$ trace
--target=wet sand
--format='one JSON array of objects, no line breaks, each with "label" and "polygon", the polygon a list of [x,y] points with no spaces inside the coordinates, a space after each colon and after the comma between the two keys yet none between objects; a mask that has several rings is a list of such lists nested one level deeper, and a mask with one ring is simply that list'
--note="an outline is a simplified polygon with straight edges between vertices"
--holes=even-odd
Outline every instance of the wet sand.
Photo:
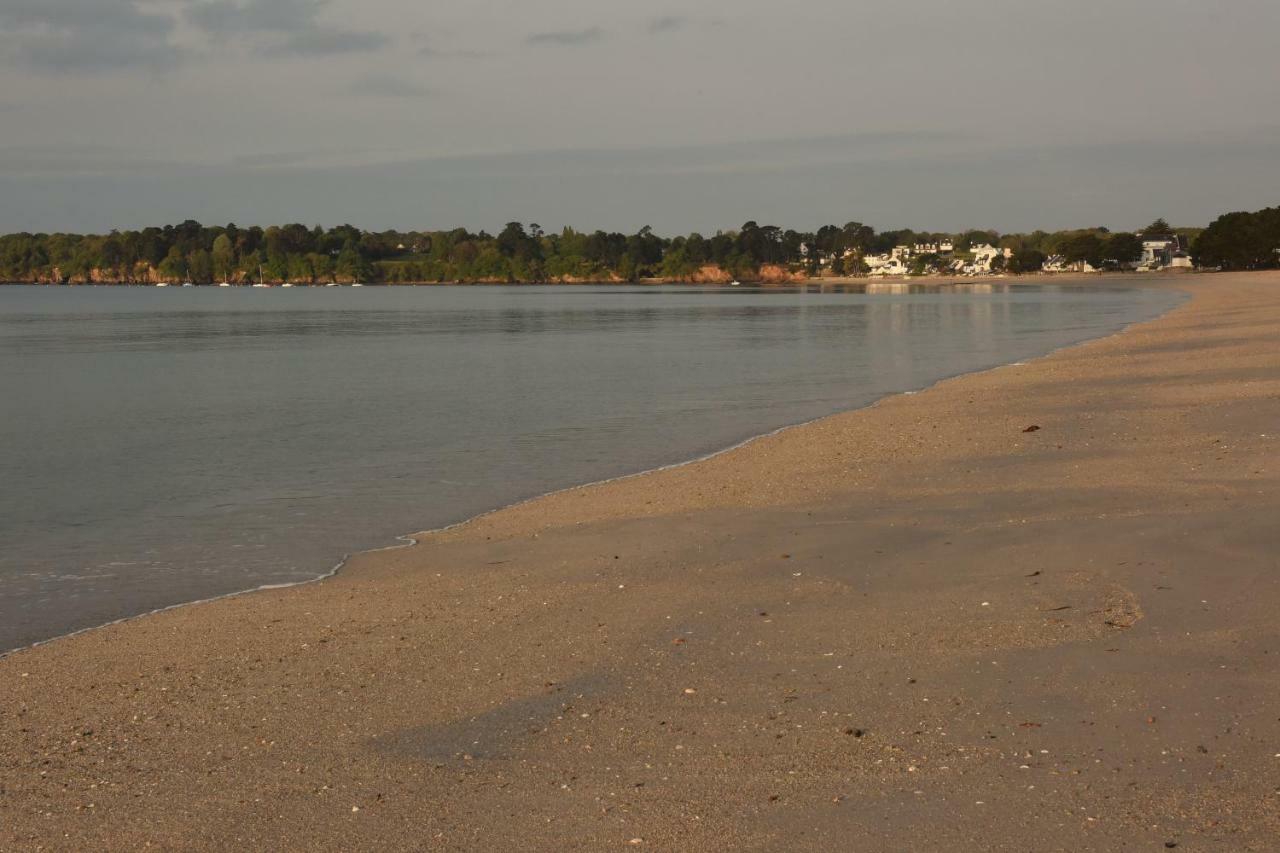
[{"label": "wet sand", "polygon": [[1187,276],[1150,284],[1188,289],[1195,298],[1163,318],[1041,360],[966,377],[782,433],[689,466],[558,494],[428,536],[416,547],[361,556],[327,582],[189,607],[76,636],[0,660],[0,849],[913,850],[1273,850],[1280,833],[1280,274]]}]

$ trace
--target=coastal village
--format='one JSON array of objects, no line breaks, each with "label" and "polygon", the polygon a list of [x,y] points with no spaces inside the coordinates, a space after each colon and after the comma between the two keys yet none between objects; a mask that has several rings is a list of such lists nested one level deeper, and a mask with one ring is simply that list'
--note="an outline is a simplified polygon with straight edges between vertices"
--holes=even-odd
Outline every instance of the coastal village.
[{"label": "coastal village", "polygon": [[[1016,252],[1012,247],[996,247],[989,243],[973,244],[966,251],[958,252],[954,240],[897,245],[888,253],[862,254],[854,249],[846,249],[838,255],[847,271],[860,264],[867,276],[877,278],[935,275],[973,277],[997,275],[1008,271]],[[1038,271],[1045,273],[1095,273],[1105,269],[1143,271],[1190,269],[1194,267],[1186,240],[1180,234],[1140,236],[1141,255],[1131,260],[1108,262],[1095,266],[1089,259],[1069,260],[1065,255],[1055,254],[1044,258]],[[818,258],[820,268],[830,271],[836,264],[836,253],[831,253]],[[803,253],[807,259],[812,251],[806,246]],[[1019,270],[1025,273],[1037,270]]]}]

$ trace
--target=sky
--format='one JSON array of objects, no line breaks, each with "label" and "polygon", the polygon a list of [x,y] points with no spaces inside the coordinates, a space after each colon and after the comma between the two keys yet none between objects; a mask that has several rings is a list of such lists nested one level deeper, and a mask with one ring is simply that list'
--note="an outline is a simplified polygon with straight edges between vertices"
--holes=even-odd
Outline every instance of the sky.
[{"label": "sky", "polygon": [[748,220],[803,229],[858,220],[879,228],[1032,230],[1091,226],[1136,229],[1160,215],[1179,225],[1204,225],[1223,212],[1280,204],[1279,2],[1257,0],[651,0],[0,0],[0,231],[102,231],[197,219],[208,224],[351,223],[369,229],[501,228],[508,221],[629,231],[648,225],[665,234],[735,228]]}]

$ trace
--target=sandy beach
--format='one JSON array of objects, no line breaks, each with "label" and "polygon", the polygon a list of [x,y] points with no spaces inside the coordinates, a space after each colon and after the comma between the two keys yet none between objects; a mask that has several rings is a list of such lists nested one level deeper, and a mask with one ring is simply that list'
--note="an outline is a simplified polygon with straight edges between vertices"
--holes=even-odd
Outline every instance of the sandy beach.
[{"label": "sandy beach", "polygon": [[929,390],[785,431],[691,465],[553,495],[429,535],[414,547],[361,555],[330,581],[186,607],[57,641],[0,660],[0,849],[9,850],[1144,850],[1276,850],[1280,834],[1280,274],[1182,276],[1143,284],[1187,290],[1194,298],[1162,318],[1043,359],[947,381]]}]

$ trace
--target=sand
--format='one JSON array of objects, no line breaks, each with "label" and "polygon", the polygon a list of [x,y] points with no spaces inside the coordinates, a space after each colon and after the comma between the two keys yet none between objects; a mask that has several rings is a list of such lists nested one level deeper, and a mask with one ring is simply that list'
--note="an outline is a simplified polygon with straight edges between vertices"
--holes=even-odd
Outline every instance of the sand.
[{"label": "sand", "polygon": [[1191,276],[1145,284],[1189,290],[1195,298],[1163,318],[1041,360],[966,377],[769,437],[700,463],[540,499],[422,539],[416,547],[361,556],[327,582],[188,607],[54,642],[0,661],[0,849],[448,850],[1157,850],[1276,850],[1280,839],[1280,274]]}]

